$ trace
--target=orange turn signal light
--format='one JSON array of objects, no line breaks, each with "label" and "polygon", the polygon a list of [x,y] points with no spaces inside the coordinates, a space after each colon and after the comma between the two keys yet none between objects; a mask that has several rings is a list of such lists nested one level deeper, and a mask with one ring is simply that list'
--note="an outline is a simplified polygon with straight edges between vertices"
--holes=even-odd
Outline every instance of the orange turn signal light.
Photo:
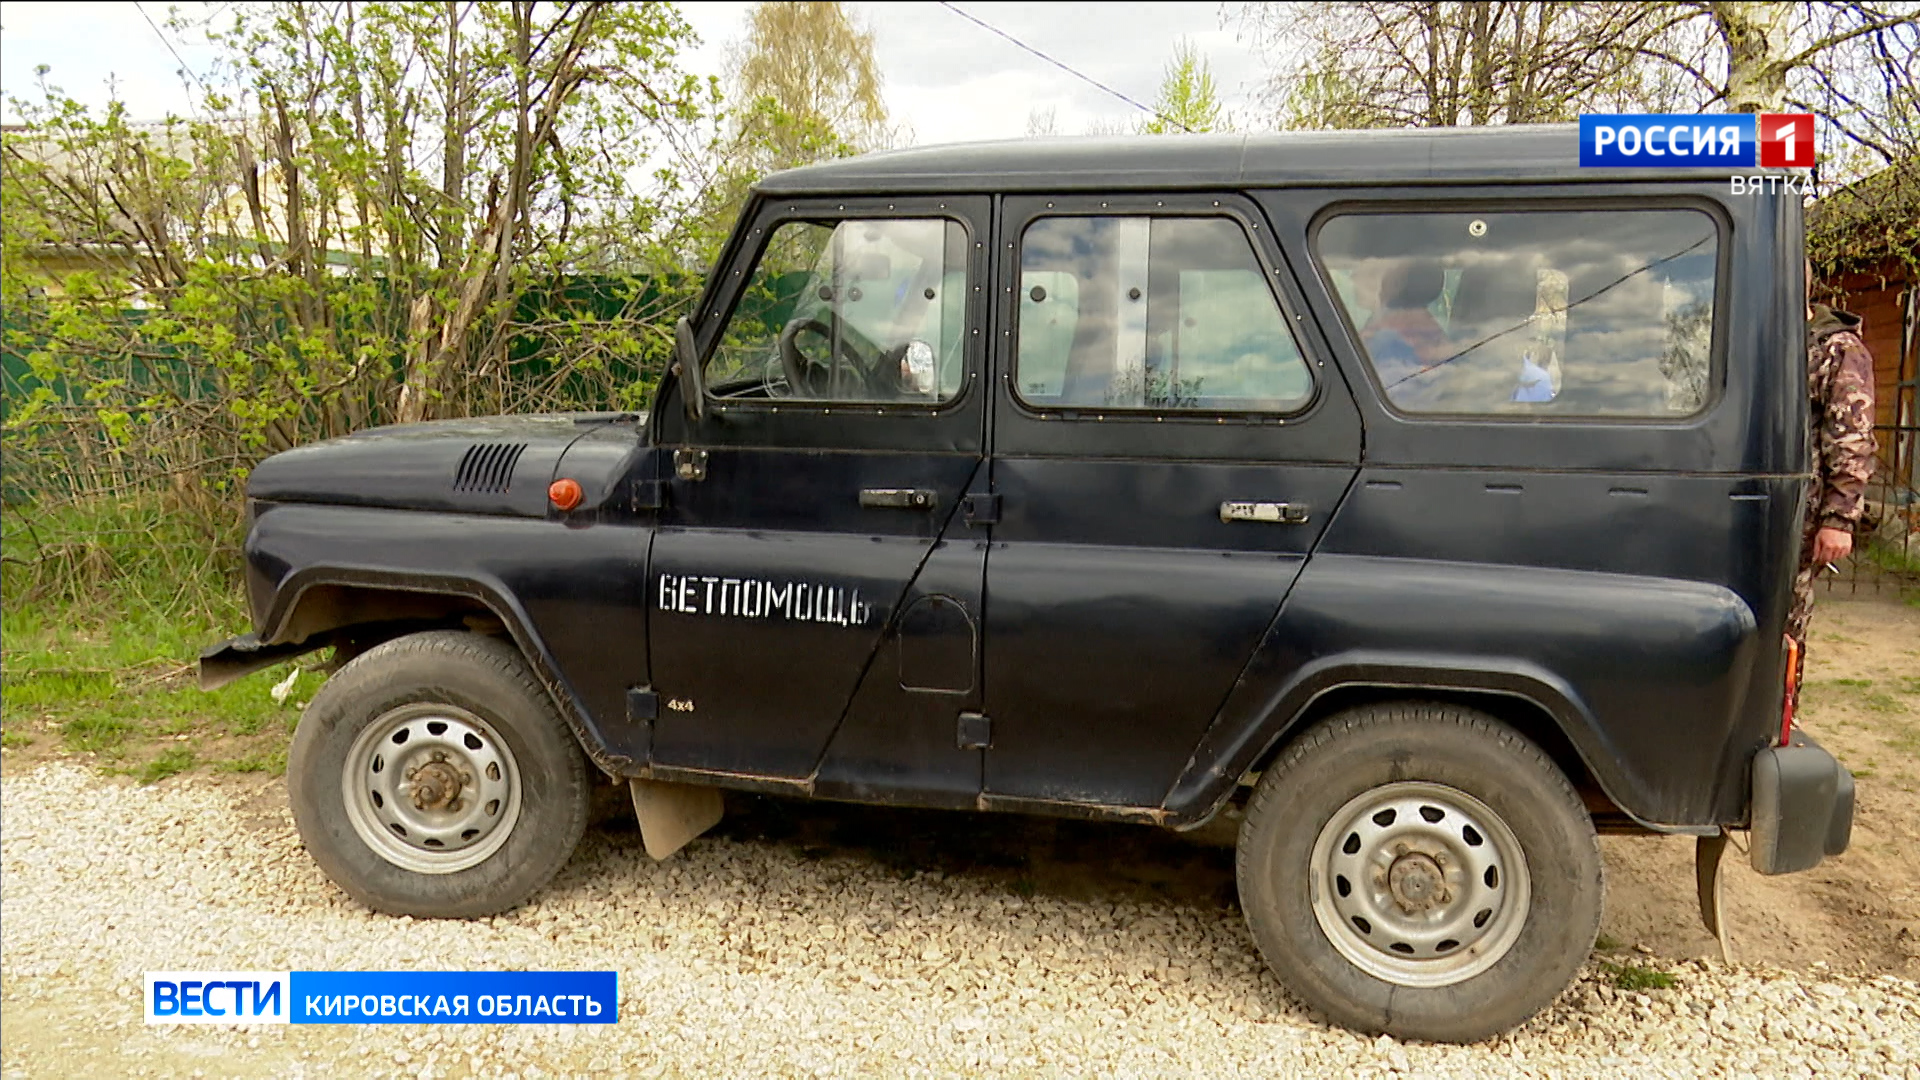
[{"label": "orange turn signal light", "polygon": [[1800,643],[1788,634],[1785,641],[1785,667],[1782,718],[1778,746],[1790,746],[1802,671],[1802,653]]},{"label": "orange turn signal light", "polygon": [[570,478],[560,478],[550,484],[548,491],[550,501],[560,511],[570,511],[580,504],[583,498],[583,490],[578,482]]}]

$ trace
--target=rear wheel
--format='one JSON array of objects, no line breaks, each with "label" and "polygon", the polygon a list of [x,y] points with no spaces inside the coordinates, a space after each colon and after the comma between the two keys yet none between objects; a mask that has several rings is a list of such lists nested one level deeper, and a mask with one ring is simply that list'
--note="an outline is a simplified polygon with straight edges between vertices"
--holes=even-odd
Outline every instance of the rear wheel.
[{"label": "rear wheel", "polygon": [[1475,1041],[1505,1031],[1548,1006],[1573,979],[1597,936],[1603,891],[1598,841],[1580,798],[1554,763],[1533,743],[1486,715],[1449,704],[1399,703],[1361,708],[1336,717],[1303,736],[1264,773],[1249,804],[1237,851],[1242,906],[1263,955],[1278,976],[1304,1001],[1346,1027],[1436,1041]]},{"label": "rear wheel", "polygon": [[590,799],[589,767],[571,733],[519,653],[500,640],[463,632],[431,632],[396,639],[362,653],[328,680],[303,716],[288,757],[289,788],[295,822],[307,847],[326,873],[349,894],[376,910],[407,915],[468,917],[496,913],[524,901],[565,865],[585,828]]}]

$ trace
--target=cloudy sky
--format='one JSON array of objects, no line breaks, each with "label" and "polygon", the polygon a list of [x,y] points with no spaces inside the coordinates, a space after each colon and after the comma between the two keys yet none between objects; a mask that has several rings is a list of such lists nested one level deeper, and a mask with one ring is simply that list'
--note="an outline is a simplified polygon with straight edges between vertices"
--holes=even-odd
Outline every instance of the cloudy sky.
[{"label": "cloudy sky", "polygon": [[[1051,108],[1060,134],[1133,125],[1141,112],[1033,56],[935,2],[848,4],[873,30],[892,122],[909,126],[913,142],[927,144],[1025,135],[1031,114]],[[201,42],[163,30],[168,0],[148,0],[144,11],[163,27],[157,32],[135,3],[0,2],[0,86],[9,96],[33,94],[36,66],[47,65],[50,81],[86,103],[104,103],[110,79],[137,120],[189,112],[189,98],[178,73],[183,63],[198,73],[210,68],[214,52]],[[997,3],[960,1],[958,8],[1136,100],[1150,104],[1177,41],[1189,39],[1210,63],[1229,113],[1249,116],[1257,107],[1260,60],[1231,25],[1225,26],[1218,3]],[[681,5],[704,43],[686,59],[689,70],[719,74],[727,43],[742,36],[749,3],[698,2]]]}]

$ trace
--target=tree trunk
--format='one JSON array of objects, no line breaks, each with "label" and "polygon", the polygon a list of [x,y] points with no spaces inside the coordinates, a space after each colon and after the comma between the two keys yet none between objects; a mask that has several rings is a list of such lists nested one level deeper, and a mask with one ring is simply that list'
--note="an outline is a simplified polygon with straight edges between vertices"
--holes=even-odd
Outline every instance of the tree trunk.
[{"label": "tree trunk", "polygon": [[1792,55],[1789,20],[1794,6],[1755,0],[1717,0],[1709,6],[1716,26],[1728,49],[1728,71],[1725,98],[1727,110],[1735,112],[1778,112],[1785,108],[1787,69],[1784,62]]},{"label": "tree trunk", "polygon": [[1472,125],[1483,126],[1491,122],[1495,92],[1495,80],[1493,55],[1495,30],[1491,0],[1474,0],[1470,7],[1467,18],[1470,55],[1469,117]]},{"label": "tree trunk", "polygon": [[468,72],[462,61],[459,32],[462,15],[458,0],[448,0],[446,7],[448,21],[447,38],[445,108],[443,129],[445,144],[442,186],[444,210],[436,217],[436,236],[439,246],[439,267],[444,271],[452,268],[455,256],[466,239],[461,231],[466,216],[463,212],[468,178],[466,147],[471,91],[468,85]]}]

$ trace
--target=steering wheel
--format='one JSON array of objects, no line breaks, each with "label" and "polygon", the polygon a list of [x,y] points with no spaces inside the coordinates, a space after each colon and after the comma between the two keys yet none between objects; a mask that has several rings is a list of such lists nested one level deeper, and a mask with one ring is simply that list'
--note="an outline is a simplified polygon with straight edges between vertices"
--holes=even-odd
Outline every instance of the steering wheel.
[{"label": "steering wheel", "polygon": [[871,391],[873,387],[873,374],[877,363],[864,363],[853,343],[844,336],[835,344],[831,328],[818,319],[801,318],[790,321],[783,329],[778,340],[778,352],[783,373],[791,389],[797,394],[811,394],[815,391],[807,375],[807,369],[811,362],[799,350],[797,343],[800,334],[811,332],[836,345],[836,350],[849,364],[861,382],[863,391]]}]

